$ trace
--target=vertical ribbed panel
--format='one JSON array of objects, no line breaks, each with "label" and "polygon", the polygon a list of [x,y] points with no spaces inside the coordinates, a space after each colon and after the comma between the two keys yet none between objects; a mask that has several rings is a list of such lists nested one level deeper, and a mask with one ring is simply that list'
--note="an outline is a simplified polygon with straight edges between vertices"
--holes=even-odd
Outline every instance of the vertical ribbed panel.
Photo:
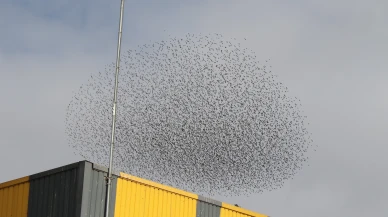
[{"label": "vertical ribbed panel", "polygon": [[29,202],[28,203],[28,217],[70,217],[68,216],[78,217],[80,208],[77,204],[81,202],[82,182],[80,182],[83,176],[83,169],[80,170],[79,163],[76,163],[45,172],[30,176]]},{"label": "vertical ribbed panel", "polygon": [[237,217],[267,217],[269,216],[265,215],[248,210],[238,207],[229,204],[223,203],[222,204],[220,216],[221,217],[232,217],[230,216]]},{"label": "vertical ribbed panel", "polygon": [[[106,194],[107,189],[106,186],[106,181],[105,176],[107,176],[106,168],[100,167],[98,169],[94,169],[92,164],[86,161],[85,167],[83,188],[83,192],[81,217],[104,217],[105,212]],[[115,175],[111,183],[112,185],[111,189],[110,212],[110,216],[113,217],[114,215],[114,207],[116,195],[115,196],[116,191],[117,179]]]},{"label": "vertical ribbed panel", "polygon": [[160,184],[121,173],[118,179],[117,184],[116,196],[115,217],[133,217],[137,216],[146,217],[196,217],[196,205],[198,197],[196,195],[166,186]]},{"label": "vertical ribbed panel", "polygon": [[29,182],[28,183],[29,177],[19,179],[1,184],[0,185],[0,217],[26,217],[27,215],[28,204]]},{"label": "vertical ribbed panel", "polygon": [[200,196],[198,198],[196,213],[196,217],[220,217],[220,208],[222,205],[222,203],[211,199]]},{"label": "vertical ribbed panel", "polygon": [[[105,210],[107,168],[85,161],[80,162],[19,179],[0,184],[0,217],[103,217]],[[223,203],[178,189],[122,173],[113,173],[110,210],[110,217],[233,217],[267,217],[267,216],[238,207]]]}]

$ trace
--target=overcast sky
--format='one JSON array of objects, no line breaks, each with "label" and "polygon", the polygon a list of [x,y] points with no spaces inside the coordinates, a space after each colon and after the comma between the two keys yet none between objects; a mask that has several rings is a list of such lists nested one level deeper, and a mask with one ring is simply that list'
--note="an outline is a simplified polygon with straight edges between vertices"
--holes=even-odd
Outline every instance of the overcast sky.
[{"label": "overcast sky", "polygon": [[[170,35],[179,36],[189,33],[219,33],[229,37],[248,38],[244,45],[254,50],[260,60],[271,58],[273,71],[288,88],[292,94],[300,98],[310,125],[309,129],[318,148],[311,156],[310,165],[304,169],[281,189],[249,197],[215,198],[275,217],[292,217],[363,216],[388,217],[388,82],[388,1],[329,0],[325,1],[298,0],[292,1],[228,1],[177,1],[157,0],[127,1],[125,7],[123,45],[124,50],[153,41],[162,40]],[[0,172],[0,183],[81,160],[66,143],[64,119],[66,108],[74,93],[92,74],[104,69],[105,65],[115,61],[119,6],[120,0],[0,0]]]}]

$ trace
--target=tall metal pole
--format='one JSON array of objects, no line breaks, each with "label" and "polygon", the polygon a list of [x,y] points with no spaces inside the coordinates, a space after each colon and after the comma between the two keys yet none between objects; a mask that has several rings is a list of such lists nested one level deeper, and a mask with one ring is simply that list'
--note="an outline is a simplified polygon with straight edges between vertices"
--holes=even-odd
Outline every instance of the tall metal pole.
[{"label": "tall metal pole", "polygon": [[106,205],[105,208],[105,217],[109,217],[110,197],[111,188],[112,172],[113,158],[113,154],[115,138],[115,132],[116,116],[117,100],[118,80],[120,61],[121,49],[122,27],[123,20],[124,6],[124,0],[121,0],[120,13],[119,30],[118,34],[117,53],[116,63],[115,76],[114,98],[113,100],[112,119],[111,141],[110,152],[110,156],[108,172],[107,183]]}]

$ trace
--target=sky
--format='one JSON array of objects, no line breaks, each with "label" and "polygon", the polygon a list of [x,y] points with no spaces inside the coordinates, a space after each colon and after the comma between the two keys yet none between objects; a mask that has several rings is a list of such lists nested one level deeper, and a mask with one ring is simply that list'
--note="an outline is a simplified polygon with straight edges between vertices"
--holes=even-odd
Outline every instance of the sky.
[{"label": "sky", "polygon": [[[388,157],[387,137],[388,123],[388,72],[388,12],[388,2],[381,0],[359,1],[342,0],[248,1],[208,1],[126,0],[123,33],[123,51],[136,46],[174,36],[183,36],[188,33],[219,33],[229,37],[247,38],[241,42],[255,52],[260,60],[271,58],[272,70],[291,92],[301,100],[317,150],[310,155],[309,166],[304,168],[281,189],[247,197],[214,198],[275,217],[373,216],[382,217],[388,215]],[[0,172],[0,183],[81,160],[67,144],[65,132],[65,118],[66,108],[74,93],[94,73],[104,70],[105,65],[115,61],[120,1],[81,0],[0,0]]]}]

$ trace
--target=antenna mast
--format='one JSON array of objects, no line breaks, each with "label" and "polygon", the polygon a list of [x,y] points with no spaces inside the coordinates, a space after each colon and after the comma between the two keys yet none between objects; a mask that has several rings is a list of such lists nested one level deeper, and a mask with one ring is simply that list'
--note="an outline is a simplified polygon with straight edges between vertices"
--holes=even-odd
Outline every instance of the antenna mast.
[{"label": "antenna mast", "polygon": [[107,185],[106,203],[105,212],[105,217],[109,217],[110,200],[111,184],[112,176],[113,158],[113,154],[115,138],[115,132],[116,116],[117,100],[118,80],[120,60],[121,49],[122,27],[123,22],[124,4],[124,0],[121,0],[120,13],[119,30],[118,34],[117,53],[116,61],[115,76],[114,98],[113,100],[112,119],[111,141],[110,152],[110,157],[108,170]]}]

